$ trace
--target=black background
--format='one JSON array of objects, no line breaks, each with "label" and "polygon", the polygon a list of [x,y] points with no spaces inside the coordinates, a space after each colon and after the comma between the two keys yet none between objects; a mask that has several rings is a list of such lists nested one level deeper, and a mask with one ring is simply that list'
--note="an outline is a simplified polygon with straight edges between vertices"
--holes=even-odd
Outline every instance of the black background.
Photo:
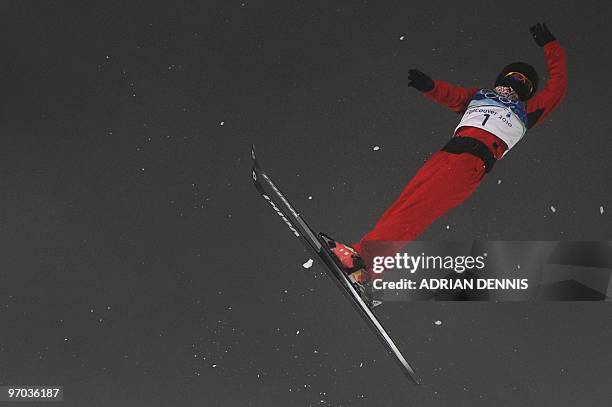
[{"label": "black background", "polygon": [[469,86],[489,86],[503,65],[517,59],[533,63],[545,79],[544,55],[529,36],[528,26],[545,20],[568,52],[569,92],[565,102],[501,161],[467,202],[436,222],[420,237],[425,240],[517,240],[610,239],[612,121],[609,108],[611,38],[610,9],[606,2],[428,2],[176,1],[35,2],[5,1],[0,5],[2,44],[2,119],[0,123],[0,383],[15,385],[65,385],[65,406],[318,405],[459,406],[608,406],[612,395],[610,306],[602,303],[389,303],[378,314],[425,382],[420,388],[410,384],[317,266],[307,270],[301,266],[309,257],[257,194],[250,182],[249,144],[256,143],[263,164],[312,225],[350,243],[363,235],[424,161],[449,138],[459,118],[407,88],[406,70],[415,66],[437,78]]}]

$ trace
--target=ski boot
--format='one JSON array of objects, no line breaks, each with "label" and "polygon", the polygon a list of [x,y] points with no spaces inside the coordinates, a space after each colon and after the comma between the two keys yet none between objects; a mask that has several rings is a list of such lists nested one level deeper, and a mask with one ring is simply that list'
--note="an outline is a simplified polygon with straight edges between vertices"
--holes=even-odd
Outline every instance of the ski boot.
[{"label": "ski boot", "polygon": [[374,298],[372,284],[364,262],[360,255],[350,246],[337,242],[332,238],[320,232],[320,236],[327,245],[338,261],[341,265],[344,272],[365,303],[372,309],[382,303],[382,301]]}]

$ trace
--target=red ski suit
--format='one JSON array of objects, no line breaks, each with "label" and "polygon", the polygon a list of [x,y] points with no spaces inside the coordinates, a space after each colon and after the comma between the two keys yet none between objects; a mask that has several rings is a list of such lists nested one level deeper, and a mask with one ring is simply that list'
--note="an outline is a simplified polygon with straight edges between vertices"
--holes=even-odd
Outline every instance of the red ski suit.
[{"label": "red ski suit", "polygon": [[[482,159],[468,153],[456,154],[438,150],[423,166],[409,182],[395,202],[386,210],[373,229],[363,236],[361,240],[353,246],[367,261],[374,255],[393,255],[408,241],[414,240],[427,227],[439,217],[460,204],[471,195],[480,183],[485,173],[485,167]],[[545,88],[535,94],[527,103],[526,108],[528,120],[527,129],[542,122],[560,103],[566,94],[567,84],[566,59],[565,52],[557,40],[543,46],[549,77]],[[479,88],[466,88],[435,80],[433,89],[424,95],[430,99],[449,108],[459,114],[464,113],[470,101]],[[454,137],[471,137],[484,143],[498,161],[508,148],[505,142],[491,133],[477,127],[460,127]]]}]

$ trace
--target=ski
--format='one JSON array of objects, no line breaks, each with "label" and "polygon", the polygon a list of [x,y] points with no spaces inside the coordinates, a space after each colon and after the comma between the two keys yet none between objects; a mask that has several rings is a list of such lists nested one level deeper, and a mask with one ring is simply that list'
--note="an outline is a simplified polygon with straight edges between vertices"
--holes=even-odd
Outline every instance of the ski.
[{"label": "ski", "polygon": [[420,380],[397,346],[372,311],[364,301],[343,271],[341,266],[324,241],[306,222],[303,218],[294,208],[262,168],[259,163],[256,155],[254,145],[251,150],[252,163],[252,181],[260,194],[287,226],[295,237],[297,237],[314,256],[323,267],[326,273],[336,284],[355,309],[373,331],[398,364],[406,376],[416,384],[420,384]]}]

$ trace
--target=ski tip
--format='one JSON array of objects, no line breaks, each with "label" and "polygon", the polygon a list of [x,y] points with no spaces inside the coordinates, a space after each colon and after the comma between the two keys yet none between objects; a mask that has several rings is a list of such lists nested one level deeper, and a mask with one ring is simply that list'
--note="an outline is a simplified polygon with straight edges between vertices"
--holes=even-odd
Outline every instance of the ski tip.
[{"label": "ski tip", "polygon": [[413,367],[407,366],[405,366],[405,372],[413,382],[416,385],[421,385],[422,383],[421,379],[412,368]]},{"label": "ski tip", "polygon": [[251,147],[251,156],[253,163],[254,167],[258,169],[260,168],[260,166],[258,162],[254,144],[252,144]]},{"label": "ski tip", "polygon": [[421,379],[412,368],[410,365],[402,363],[404,372],[409,379],[416,385],[420,385],[422,384]]}]

